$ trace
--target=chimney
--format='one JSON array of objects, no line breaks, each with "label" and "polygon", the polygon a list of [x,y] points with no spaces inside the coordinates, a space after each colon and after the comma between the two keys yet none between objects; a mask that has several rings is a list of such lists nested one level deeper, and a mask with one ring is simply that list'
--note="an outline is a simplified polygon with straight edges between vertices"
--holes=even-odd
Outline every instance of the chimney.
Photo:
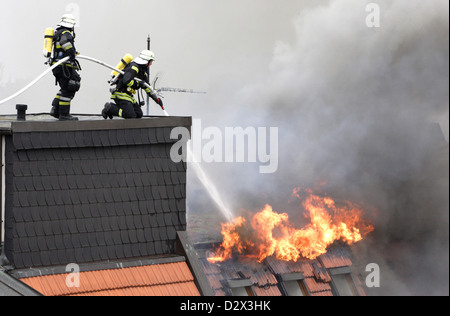
[{"label": "chimney", "polygon": [[16,105],[17,115],[17,121],[26,121],[26,111],[28,107],[27,105],[23,104],[18,104]]}]

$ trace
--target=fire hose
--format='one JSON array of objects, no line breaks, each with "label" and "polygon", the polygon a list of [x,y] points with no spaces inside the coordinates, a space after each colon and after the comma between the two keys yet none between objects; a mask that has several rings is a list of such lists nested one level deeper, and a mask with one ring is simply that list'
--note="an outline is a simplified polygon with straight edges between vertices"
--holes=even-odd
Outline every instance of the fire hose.
[{"label": "fire hose", "polygon": [[[232,217],[231,211],[226,208],[217,191],[215,187],[209,179],[203,170],[200,165],[194,157],[194,154],[189,146],[187,146],[188,155],[193,163],[194,170],[201,182],[204,186],[207,191],[221,210],[223,214],[225,214],[228,220],[231,221]],[[0,101],[0,105],[1,105],[17,97],[29,89],[55,68],[65,62],[69,60],[69,56],[60,60],[51,67],[45,71],[25,87],[16,93],[5,99]],[[124,72],[118,69],[99,60],[87,56],[79,55],[78,54],[77,58],[87,60],[93,62],[110,69],[116,71],[121,74],[124,74]],[[154,92],[153,88],[147,83],[137,78],[135,79],[139,82],[143,82],[143,86],[144,86]],[[165,116],[169,116],[168,112],[163,108]]]},{"label": "fire hose", "polygon": [[69,60],[70,57],[67,57],[62,59],[56,63],[50,68],[45,71],[29,84],[25,87],[16,93],[5,99],[0,101],[0,105],[1,105],[17,97],[33,86],[46,75],[50,72],[55,68],[61,64]]},{"label": "fire hose", "polygon": [[[45,76],[54,69],[63,63],[68,61],[70,57],[65,57],[57,62],[51,67],[45,71],[25,87],[16,93],[5,99],[0,101],[0,105],[1,105],[17,97],[29,89],[33,86]],[[114,67],[94,58],[82,55],[78,55],[77,58],[87,60],[93,62],[110,69],[114,70],[123,75],[124,73],[123,71],[119,70]],[[142,83],[144,87],[150,89],[151,93],[155,93],[152,87],[146,82],[138,78],[135,78],[136,81]],[[165,110],[162,106],[162,108],[165,113]]]}]

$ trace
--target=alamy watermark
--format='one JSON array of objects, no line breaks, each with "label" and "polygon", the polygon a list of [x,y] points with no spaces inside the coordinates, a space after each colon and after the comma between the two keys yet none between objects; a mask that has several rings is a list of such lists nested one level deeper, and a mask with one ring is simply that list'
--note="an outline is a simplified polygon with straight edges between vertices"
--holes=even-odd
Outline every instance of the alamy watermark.
[{"label": "alamy watermark", "polygon": [[66,283],[67,288],[79,288],[80,286],[80,268],[78,264],[71,263],[66,266],[66,272],[70,273],[66,276],[65,284]]},{"label": "alamy watermark", "polygon": [[375,263],[371,263],[366,266],[366,272],[370,273],[366,276],[365,283],[368,288],[379,288],[380,286],[380,268],[378,264]]},{"label": "alamy watermark", "polygon": [[[190,131],[184,127],[178,127],[173,129],[170,136],[173,139],[179,140],[172,147],[170,152],[171,160],[177,163],[182,161],[186,162],[223,163],[259,163],[259,171],[264,174],[275,173],[278,169],[278,127],[226,127],[222,129],[210,126],[202,129],[201,119],[194,119],[192,127],[192,138]],[[191,138],[191,144],[187,143]]]},{"label": "alamy watermark", "polygon": [[365,22],[367,27],[370,28],[379,28],[381,25],[380,21],[381,15],[381,10],[379,4],[375,3],[370,3],[366,5],[366,12],[368,12]]}]

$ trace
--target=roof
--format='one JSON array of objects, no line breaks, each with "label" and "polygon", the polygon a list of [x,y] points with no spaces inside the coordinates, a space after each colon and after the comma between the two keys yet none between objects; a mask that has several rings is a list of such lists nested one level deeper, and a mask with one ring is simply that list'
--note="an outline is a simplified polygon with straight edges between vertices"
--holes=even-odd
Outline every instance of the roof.
[{"label": "roof", "polygon": [[245,287],[251,287],[251,288],[255,296],[280,296],[282,295],[277,286],[278,283],[274,275],[269,271],[268,267],[253,260],[241,258],[241,260],[228,262],[218,265],[209,263],[204,257],[199,261],[201,261],[207,278],[213,290],[215,296],[223,296],[232,295],[233,280],[235,285],[239,285],[238,280],[243,281],[247,280],[248,283],[240,282]]},{"label": "roof", "polygon": [[83,117],[81,121],[63,122],[38,117],[26,122],[6,121],[4,129],[6,166],[5,175],[5,238],[4,251],[12,266],[19,269],[24,268],[90,262],[159,255],[174,254],[176,232],[186,230],[186,176],[187,164],[183,162],[175,163],[170,157],[170,148],[176,140],[172,140],[170,135],[173,128],[179,126],[190,128],[191,117],[149,117],[139,120],[101,120]]},{"label": "roof", "polygon": [[40,293],[14,278],[9,275],[0,267],[0,296],[40,296]]},{"label": "roof", "polygon": [[305,259],[295,262],[289,262],[278,260],[273,257],[268,258],[261,263],[256,262],[255,258],[237,257],[225,262],[217,264],[210,264],[205,257],[199,259],[215,296],[233,295],[233,287],[251,287],[253,296],[275,296],[288,295],[285,283],[291,281],[302,281],[307,291],[303,295],[316,296],[327,296],[344,295],[339,290],[339,284],[335,284],[339,275],[349,276],[349,285],[352,289],[344,291],[346,296],[351,291],[354,295],[366,296],[359,278],[351,271],[352,263],[349,253],[344,248],[336,247],[331,249],[325,254],[314,260]]},{"label": "roof", "polygon": [[17,117],[12,115],[0,115],[0,132],[6,133],[10,132],[14,133],[25,132],[51,132],[56,131],[67,132],[72,132],[82,130],[97,130],[138,129],[142,128],[173,127],[183,126],[189,129],[192,124],[192,117],[164,116],[146,116],[141,119],[135,120],[128,120],[117,118],[110,120],[104,120],[102,116],[98,115],[72,114],[80,119],[77,121],[60,121],[45,113],[40,114],[28,114],[25,121],[17,121]]},{"label": "roof", "polygon": [[67,286],[67,280],[74,280],[70,273],[56,274],[41,276],[20,278],[20,281],[46,296],[199,296],[200,294],[194,282],[194,278],[189,269],[185,261],[160,263],[120,268],[103,269],[80,272],[78,277],[79,283],[72,287]]},{"label": "roof", "polygon": [[[334,249],[315,260],[287,263],[270,258],[261,263],[243,256],[216,266],[211,264],[203,257],[199,259],[197,253],[181,232],[186,229],[186,162],[176,163],[170,158],[170,148],[175,141],[170,136],[172,129],[178,126],[190,128],[191,118],[147,118],[140,120],[103,120],[83,118],[74,122],[61,122],[50,119],[41,120],[31,116],[32,120],[23,122],[7,121],[0,125],[0,131],[4,137],[5,161],[5,241],[3,250],[11,269],[0,273],[0,290],[9,295],[82,296],[92,295],[135,296],[160,296],[235,295],[278,296],[290,294],[287,289],[289,281],[302,282],[308,295],[339,295],[333,276],[350,275],[351,261],[348,254]],[[81,282],[75,286],[68,286],[67,280],[75,276],[66,270],[70,263],[77,263],[81,269],[75,277]],[[357,278],[352,278],[357,294],[364,295],[358,287]],[[180,244],[184,253],[178,253]]]},{"label": "roof", "polygon": [[[4,151],[4,183],[2,200],[5,206],[4,223],[0,228],[4,234],[0,264],[8,266],[0,274],[0,294],[63,296],[70,295],[159,296],[174,295],[191,296],[200,295],[193,275],[184,256],[175,255],[177,232],[186,230],[186,162],[174,162],[170,156],[170,148],[179,140],[170,138],[172,130],[177,127],[191,128],[191,117],[148,117],[138,120],[105,120],[97,116],[79,116],[80,120],[61,122],[44,114],[26,116],[28,121],[16,121],[14,117],[0,116],[0,129]],[[66,284],[66,279],[75,275],[69,272],[74,262],[81,272],[75,274],[81,283],[72,288]]]}]

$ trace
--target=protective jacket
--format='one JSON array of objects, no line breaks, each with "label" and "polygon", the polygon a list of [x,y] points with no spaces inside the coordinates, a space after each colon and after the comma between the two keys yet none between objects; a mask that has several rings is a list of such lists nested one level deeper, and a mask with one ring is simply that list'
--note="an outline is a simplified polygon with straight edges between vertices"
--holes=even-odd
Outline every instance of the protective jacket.
[{"label": "protective jacket", "polygon": [[[149,79],[146,71],[147,69],[147,65],[141,65],[133,61],[132,60],[123,70],[123,74],[119,75],[115,88],[112,93],[111,98],[116,102],[106,103],[101,115],[106,119],[116,116],[126,119],[143,118],[143,113],[140,104],[134,99],[134,95],[138,89],[142,88],[156,103],[163,107],[163,104],[161,100],[155,92],[148,84]],[[139,79],[143,82],[140,82],[136,79]]]},{"label": "protective jacket", "polygon": [[80,70],[79,64],[76,58],[77,52],[74,45],[75,35],[71,29],[64,27],[60,27],[56,29],[54,37],[54,46],[53,51],[54,53],[52,63],[53,64],[66,57],[69,56],[70,60],[53,69],[53,73],[60,88],[52,103],[51,115],[62,120],[73,120],[77,119],[70,115],[71,102],[75,96],[76,92],[79,91],[81,84],[81,78],[77,71]]},{"label": "protective jacket", "polygon": [[136,104],[136,101],[133,96],[139,88],[143,88],[148,95],[157,103],[158,97],[155,92],[151,89],[138,82],[136,79],[140,79],[144,82],[148,83],[149,79],[146,71],[147,67],[144,65],[140,65],[132,61],[124,70],[124,74],[120,75],[117,83],[116,90],[111,97],[113,99],[118,99],[128,101],[132,103],[132,104]]},{"label": "protective jacket", "polygon": [[75,40],[75,35],[72,30],[65,27],[60,27],[56,29],[54,37],[54,52],[53,63],[68,56],[70,57],[70,61],[75,61],[77,53],[74,42]]}]

